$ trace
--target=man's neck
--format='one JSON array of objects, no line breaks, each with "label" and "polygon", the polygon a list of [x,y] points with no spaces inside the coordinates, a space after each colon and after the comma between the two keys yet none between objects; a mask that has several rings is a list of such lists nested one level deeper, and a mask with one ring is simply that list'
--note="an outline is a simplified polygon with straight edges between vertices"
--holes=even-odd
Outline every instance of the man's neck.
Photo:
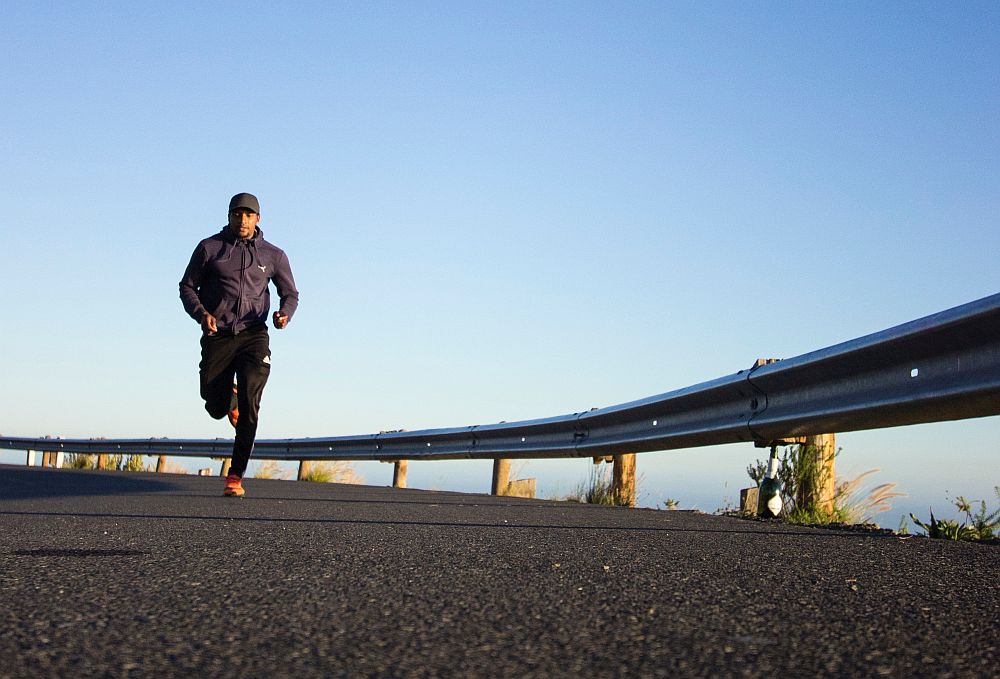
[{"label": "man's neck", "polygon": [[255,228],[252,234],[246,238],[242,238],[239,233],[238,229],[228,228],[229,234],[234,240],[239,241],[253,241],[259,231]]}]

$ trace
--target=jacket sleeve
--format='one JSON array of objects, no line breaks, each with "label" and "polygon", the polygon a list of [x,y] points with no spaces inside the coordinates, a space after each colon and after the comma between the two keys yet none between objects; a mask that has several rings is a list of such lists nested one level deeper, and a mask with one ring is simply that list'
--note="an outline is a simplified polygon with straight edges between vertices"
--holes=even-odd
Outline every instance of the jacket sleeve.
[{"label": "jacket sleeve", "polygon": [[201,302],[198,293],[202,283],[207,254],[203,245],[199,244],[193,253],[189,263],[179,284],[180,298],[186,312],[195,320],[200,323],[203,316],[207,311]]},{"label": "jacket sleeve", "polygon": [[298,304],[299,295],[295,285],[289,262],[286,255],[282,250],[272,278],[276,287],[280,301],[279,310],[281,314],[287,315],[290,320],[294,314]]}]

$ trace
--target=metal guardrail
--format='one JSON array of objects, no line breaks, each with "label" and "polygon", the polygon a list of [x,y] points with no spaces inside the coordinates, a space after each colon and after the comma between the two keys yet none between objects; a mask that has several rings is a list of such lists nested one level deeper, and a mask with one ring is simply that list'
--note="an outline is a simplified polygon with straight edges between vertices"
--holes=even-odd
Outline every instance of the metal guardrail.
[{"label": "metal guardrail", "polygon": [[[551,418],[485,425],[336,437],[257,440],[253,456],[258,459],[297,460],[354,460],[539,458],[586,457],[674,449],[750,441],[762,445],[799,436],[1000,415],[1000,298],[998,294],[886,330],[803,355],[753,368],[697,385],[619,405]],[[232,439],[67,439],[0,437],[1,448],[94,454],[122,452],[133,454],[185,456],[230,456]]]}]

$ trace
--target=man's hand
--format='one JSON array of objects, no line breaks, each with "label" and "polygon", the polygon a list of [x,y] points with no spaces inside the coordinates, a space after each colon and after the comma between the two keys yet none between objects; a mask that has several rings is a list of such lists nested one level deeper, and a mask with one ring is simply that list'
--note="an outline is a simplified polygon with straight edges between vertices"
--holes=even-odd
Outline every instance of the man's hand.
[{"label": "man's hand", "polygon": [[206,335],[213,335],[218,331],[216,318],[206,311],[202,317],[201,324],[203,331]]},{"label": "man's hand", "polygon": [[273,312],[272,320],[273,324],[276,329],[282,329],[288,324],[289,320],[288,315],[278,311]]}]

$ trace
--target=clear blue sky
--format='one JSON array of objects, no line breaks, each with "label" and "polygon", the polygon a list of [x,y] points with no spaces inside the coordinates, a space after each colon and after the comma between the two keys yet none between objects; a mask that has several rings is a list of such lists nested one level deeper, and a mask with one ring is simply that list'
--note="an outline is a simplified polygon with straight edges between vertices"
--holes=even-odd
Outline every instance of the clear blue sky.
[{"label": "clear blue sky", "polygon": [[[222,227],[230,195],[249,190],[261,199],[263,231],[288,253],[302,295],[299,313],[286,331],[272,333],[274,368],[262,411],[261,437],[319,436],[482,423],[557,415],[660,393],[738,371],[759,356],[791,357],[997,292],[1000,200],[1000,5],[990,3],[562,3],[3,3],[1,10],[0,192],[8,307],[0,431],[8,435],[215,437],[232,433],[205,415],[197,394],[198,326],[182,312],[176,284],[197,241]],[[880,468],[914,497],[943,502],[945,491],[981,497],[1000,481],[1000,428],[989,420],[844,435],[843,469]],[[747,480],[743,470],[758,451],[740,446],[641,456],[648,504],[670,496],[711,511]],[[483,491],[489,476],[466,463],[426,463],[411,473],[411,484]],[[581,461],[531,463],[524,469],[568,490],[587,472]],[[389,468],[375,465],[367,480],[387,484]]]}]

